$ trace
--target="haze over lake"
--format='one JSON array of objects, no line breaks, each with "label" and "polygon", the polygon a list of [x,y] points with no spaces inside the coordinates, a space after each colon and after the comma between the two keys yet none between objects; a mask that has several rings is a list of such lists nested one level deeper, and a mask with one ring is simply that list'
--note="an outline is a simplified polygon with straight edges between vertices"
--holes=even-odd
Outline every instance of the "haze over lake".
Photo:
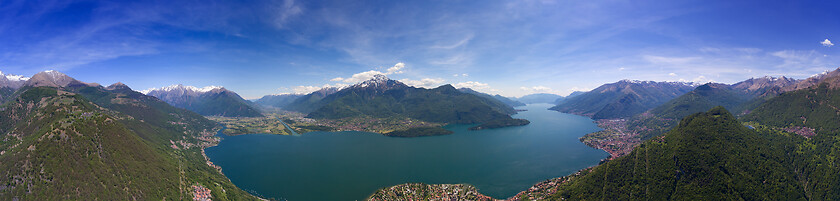
[{"label": "haze over lake", "polygon": [[469,125],[452,125],[445,127],[456,132],[452,135],[414,138],[397,138],[362,132],[314,132],[296,136],[266,135],[262,134],[234,136],[226,136],[218,146],[205,149],[212,161],[223,168],[223,172],[240,188],[265,197],[293,200],[362,200],[379,188],[410,182],[420,182],[433,184],[448,183],[465,183],[475,185],[481,193],[496,198],[508,198],[540,181],[567,175],[584,168],[595,165],[609,154],[603,151],[588,147],[577,139],[588,133],[600,130],[589,118],[546,110],[550,104],[534,104],[518,108],[527,110],[512,117],[530,119],[531,125],[468,132]]}]

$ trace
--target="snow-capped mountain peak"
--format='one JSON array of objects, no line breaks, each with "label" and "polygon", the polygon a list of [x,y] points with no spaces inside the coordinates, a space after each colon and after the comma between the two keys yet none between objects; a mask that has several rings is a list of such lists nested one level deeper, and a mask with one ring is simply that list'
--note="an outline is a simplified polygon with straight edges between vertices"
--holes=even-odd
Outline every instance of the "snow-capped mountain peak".
[{"label": "snow-capped mountain peak", "polygon": [[26,77],[21,75],[5,74],[1,71],[0,72],[0,77],[5,77],[7,80],[12,81],[18,82],[19,81],[25,81],[29,80],[29,77]]},{"label": "snow-capped mountain peak", "polygon": [[382,74],[376,74],[370,79],[354,85],[350,87],[353,88],[364,88],[368,87],[385,88],[390,88],[394,86],[400,86],[404,85],[404,84],[398,81],[389,79],[388,77]]},{"label": "snow-capped mountain peak", "polygon": [[186,86],[182,84],[175,84],[177,85],[172,85],[164,87],[158,88],[152,88],[139,91],[142,93],[147,95],[152,92],[167,92],[172,93],[172,92],[184,94],[200,93],[204,93],[216,90],[225,89],[221,86],[206,86],[201,88],[193,86]]},{"label": "snow-capped mountain peak", "polygon": [[664,81],[660,82],[656,81],[648,81],[636,80],[624,79],[619,81],[619,83],[638,84],[647,85],[661,83],[665,83],[678,85],[682,85],[695,87],[701,85],[700,83],[683,81]]},{"label": "snow-capped mountain peak", "polygon": [[19,75],[7,74],[4,74],[1,70],[0,72],[0,87],[9,87],[15,89],[20,87],[30,78]]}]

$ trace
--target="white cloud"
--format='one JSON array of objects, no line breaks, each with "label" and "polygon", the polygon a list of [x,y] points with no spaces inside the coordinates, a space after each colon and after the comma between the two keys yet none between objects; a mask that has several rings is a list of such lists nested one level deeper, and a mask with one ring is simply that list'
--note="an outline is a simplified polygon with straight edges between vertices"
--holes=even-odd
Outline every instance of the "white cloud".
[{"label": "white cloud", "polygon": [[463,74],[453,74],[453,77],[460,77],[458,76],[463,77],[468,77],[469,75],[465,73]]},{"label": "white cloud", "polygon": [[585,92],[593,90],[591,88],[579,87],[573,87],[569,89],[569,93],[577,91]]},{"label": "white cloud", "polygon": [[622,71],[626,69],[624,67],[620,67],[619,70],[620,71]]},{"label": "white cloud", "polygon": [[386,76],[388,74],[400,74],[404,72],[400,70],[405,67],[405,64],[401,62],[399,62],[392,67],[388,68],[386,72]]},{"label": "white cloud", "polygon": [[468,82],[463,82],[455,84],[454,86],[457,88],[469,88],[475,90],[484,89],[488,89],[490,88],[488,84],[484,83],[477,82],[473,81],[466,81]]},{"label": "white cloud", "polygon": [[670,73],[667,75],[672,76],[677,76],[677,74],[675,73]]},{"label": "white cloud", "polygon": [[834,45],[829,39],[826,39],[819,44],[821,44],[826,47],[830,47]]},{"label": "white cloud", "polygon": [[379,71],[371,70],[365,72],[357,73],[348,78],[343,78],[339,77],[331,79],[331,81],[342,81],[346,83],[356,83],[364,81],[371,79],[376,75],[384,75],[386,74]]},{"label": "white cloud", "polygon": [[526,94],[541,93],[547,93],[558,94],[558,92],[548,87],[542,86],[534,86],[532,87],[520,87],[521,90],[526,92]]},{"label": "white cloud", "polygon": [[[715,82],[715,81],[711,79],[707,79],[705,76],[701,75],[697,77],[689,81],[691,82],[702,84],[708,83],[713,82],[711,83]],[[684,82],[690,82],[688,81],[690,80],[680,79],[677,81]]]},{"label": "white cloud", "polygon": [[295,94],[307,94],[318,90],[322,88],[315,86],[297,86],[292,89]]},{"label": "white cloud", "polygon": [[[297,86],[291,89],[292,90],[294,94],[308,94],[321,89],[324,88],[328,88],[332,87],[341,88],[348,86],[347,84],[332,84],[334,85],[329,84],[325,84],[325,85],[318,87],[320,86]],[[286,90],[282,88],[281,88],[280,90]],[[280,94],[284,94],[286,93],[282,93]]]},{"label": "white cloud", "polygon": [[424,78],[420,80],[403,79],[399,80],[399,81],[411,86],[418,87],[431,88],[436,87],[441,85],[445,80],[440,78]]},{"label": "white cloud", "polygon": [[334,82],[338,82],[342,81],[346,83],[356,83],[368,80],[372,78],[376,75],[384,75],[399,74],[403,73],[402,69],[405,68],[405,63],[400,62],[389,68],[384,73],[380,71],[370,70],[365,72],[357,73],[348,78],[337,77],[330,80]]}]

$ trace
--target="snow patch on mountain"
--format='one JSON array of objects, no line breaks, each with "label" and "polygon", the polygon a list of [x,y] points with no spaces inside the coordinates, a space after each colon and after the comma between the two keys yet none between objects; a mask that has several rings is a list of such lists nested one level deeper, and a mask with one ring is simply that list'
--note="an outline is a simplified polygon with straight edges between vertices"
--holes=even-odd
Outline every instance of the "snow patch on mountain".
[{"label": "snow patch on mountain", "polygon": [[4,74],[1,70],[0,72],[0,77],[5,77],[7,80],[12,81],[18,82],[19,81],[26,81],[30,79],[31,78],[20,75],[6,74]]},{"label": "snow patch on mountain", "polygon": [[199,88],[200,87],[191,86],[187,86],[180,84],[175,84],[177,85],[173,85],[159,88],[151,88],[144,90],[139,91],[144,94],[148,94],[155,91],[164,92],[183,92],[204,93],[209,92],[218,89],[222,89],[225,87],[219,86],[207,86]]}]

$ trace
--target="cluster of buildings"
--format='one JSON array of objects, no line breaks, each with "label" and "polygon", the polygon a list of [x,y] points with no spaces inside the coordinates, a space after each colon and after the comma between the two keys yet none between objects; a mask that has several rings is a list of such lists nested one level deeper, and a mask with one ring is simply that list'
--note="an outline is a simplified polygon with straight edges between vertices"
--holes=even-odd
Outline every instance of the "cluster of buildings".
[{"label": "cluster of buildings", "polygon": [[492,201],[496,199],[480,194],[473,186],[462,184],[438,184],[430,185],[413,183],[415,184],[405,184],[389,187],[390,188],[380,190],[369,198],[370,201],[417,201],[421,200],[438,201],[476,200],[479,201]]},{"label": "cluster of buildings", "polygon": [[193,200],[196,201],[211,201],[211,190],[200,185],[193,185],[193,196],[194,194]]},{"label": "cluster of buildings", "polygon": [[794,133],[810,139],[812,137],[816,135],[815,130],[816,129],[805,127],[800,127],[796,126],[798,127],[792,127],[784,128],[783,130],[787,132]]},{"label": "cluster of buildings", "polygon": [[641,143],[641,139],[639,138],[637,133],[628,131],[626,128],[626,120],[622,119],[607,119],[596,121],[599,127],[605,128],[606,129],[583,137],[582,141],[589,146],[606,151],[610,154],[613,159],[627,154],[631,152],[635,146]]},{"label": "cluster of buildings", "polygon": [[536,184],[527,190],[519,193],[517,195],[507,199],[506,201],[514,201],[537,200],[544,200],[550,198],[550,196],[556,194],[559,186],[576,178],[581,176],[582,173],[587,172],[591,172],[594,168],[594,166],[579,171],[571,175],[566,176],[557,178],[550,179]]}]

